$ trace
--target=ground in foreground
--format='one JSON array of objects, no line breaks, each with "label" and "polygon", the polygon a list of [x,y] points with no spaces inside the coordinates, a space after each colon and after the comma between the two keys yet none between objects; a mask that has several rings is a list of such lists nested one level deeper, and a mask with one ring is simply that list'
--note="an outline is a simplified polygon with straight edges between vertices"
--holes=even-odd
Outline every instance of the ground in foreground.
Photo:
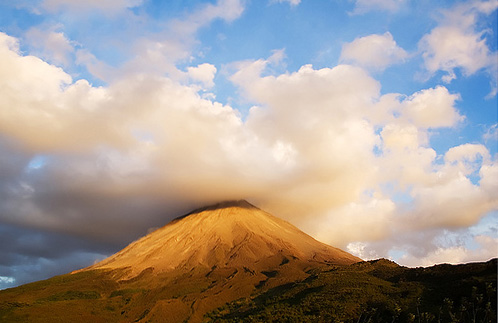
[{"label": "ground in foreground", "polygon": [[[0,292],[0,322],[171,322],[194,321],[219,322],[487,322],[496,322],[497,260],[461,265],[442,265],[426,268],[406,268],[382,259],[343,266],[330,265],[304,269],[302,277],[293,281],[285,280],[285,261],[272,272],[251,273],[229,268],[215,268],[209,272],[194,271],[180,275],[169,274],[162,277],[146,270],[133,279],[117,281],[113,278],[117,273],[113,271],[96,270],[64,275]],[[190,316],[194,308],[203,316]],[[252,280],[247,277],[261,277]]]}]

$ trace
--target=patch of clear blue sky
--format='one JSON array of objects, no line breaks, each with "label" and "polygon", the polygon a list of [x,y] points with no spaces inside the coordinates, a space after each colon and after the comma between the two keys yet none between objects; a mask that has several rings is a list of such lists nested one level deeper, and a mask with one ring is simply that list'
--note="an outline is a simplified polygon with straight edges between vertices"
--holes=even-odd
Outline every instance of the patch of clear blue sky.
[{"label": "patch of clear blue sky", "polygon": [[160,0],[147,0],[149,1],[144,1],[143,5],[132,9],[136,14],[145,13],[151,18],[157,20],[167,20],[173,18],[181,18],[182,14],[184,16],[192,12],[192,8],[196,8],[202,5],[210,4],[214,4],[217,2],[213,0],[208,1],[198,0],[191,0],[187,1],[183,0],[170,0],[166,1]]},{"label": "patch of clear blue sky", "polygon": [[[498,239],[498,211],[491,211],[479,221],[476,225],[472,226],[469,230],[470,233],[475,236],[482,235],[487,235]],[[498,248],[498,244],[496,247]]]},{"label": "patch of clear blue sky", "polygon": [[8,34],[12,36],[18,37],[22,35],[26,30],[35,25],[37,25],[44,21],[44,17],[36,14],[31,11],[24,8],[17,8],[14,6],[7,0],[0,0],[0,31]]},{"label": "patch of clear blue sky", "polygon": [[16,6],[11,2],[4,0],[0,0],[0,31],[8,34],[15,37],[21,37],[25,31],[34,26],[39,25],[45,21],[46,17],[37,13],[28,6],[21,6],[23,5]]},{"label": "patch of clear blue sky", "polygon": [[24,170],[28,172],[39,169],[45,166],[48,160],[48,157],[44,155],[35,155],[29,162]]},{"label": "patch of clear blue sky", "polygon": [[389,259],[390,259],[396,262],[400,261],[406,254],[407,253],[403,250],[399,249],[391,249],[388,251],[388,255]]},{"label": "patch of clear blue sky", "polygon": [[394,202],[402,208],[409,208],[412,202],[413,202],[413,198],[410,193],[411,193],[411,187],[408,187],[403,190],[397,183],[391,182],[380,183],[380,188],[384,194],[389,195],[393,202]]}]

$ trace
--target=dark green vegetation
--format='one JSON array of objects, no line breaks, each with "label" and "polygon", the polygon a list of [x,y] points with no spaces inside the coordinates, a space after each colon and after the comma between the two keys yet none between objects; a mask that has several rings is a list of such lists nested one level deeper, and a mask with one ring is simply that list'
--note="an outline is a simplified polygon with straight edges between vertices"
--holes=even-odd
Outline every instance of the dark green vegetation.
[{"label": "dark green vegetation", "polygon": [[440,265],[428,268],[418,268],[412,269],[400,266],[387,260],[382,259],[341,267],[330,268],[319,271],[309,271],[309,276],[303,281],[285,284],[266,290],[258,290],[250,297],[234,301],[206,315],[207,318],[216,322],[497,322],[497,259],[484,263],[477,263],[462,265]]},{"label": "dark green vegetation", "polygon": [[288,279],[284,268],[293,264],[284,262],[273,270],[259,273],[248,270],[233,268],[221,268],[197,269],[186,272],[155,273],[148,269],[134,279],[123,280],[123,270],[96,270],[64,275],[6,290],[0,292],[0,322],[180,322],[184,321],[239,322],[496,322],[497,260],[463,265],[440,265],[428,268],[405,268],[383,259],[344,266],[325,265],[305,268],[302,276]]}]

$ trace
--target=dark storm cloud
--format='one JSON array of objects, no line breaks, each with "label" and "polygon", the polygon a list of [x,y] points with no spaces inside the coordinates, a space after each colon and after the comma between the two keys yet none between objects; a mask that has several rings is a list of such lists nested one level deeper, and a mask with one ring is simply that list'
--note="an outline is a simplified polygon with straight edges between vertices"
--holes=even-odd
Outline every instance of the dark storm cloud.
[{"label": "dark storm cloud", "polygon": [[[86,266],[96,260],[101,259],[115,251],[115,246],[90,241],[67,235],[5,224],[0,224],[0,259],[0,276],[5,278],[0,280],[0,289],[42,279],[48,278],[54,275],[62,274]],[[6,282],[11,276],[15,281]]]}]

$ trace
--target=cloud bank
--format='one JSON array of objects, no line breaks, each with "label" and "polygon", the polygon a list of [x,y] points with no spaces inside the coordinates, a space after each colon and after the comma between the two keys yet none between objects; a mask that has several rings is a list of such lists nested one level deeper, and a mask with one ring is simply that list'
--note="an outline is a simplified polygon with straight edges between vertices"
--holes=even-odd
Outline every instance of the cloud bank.
[{"label": "cloud bank", "polygon": [[[127,48],[132,55],[116,66],[110,66],[70,39],[61,28],[32,28],[25,34],[33,53],[21,51],[22,40],[0,32],[0,232],[0,237],[11,247],[1,250],[0,283],[7,285],[18,284],[35,277],[33,266],[45,267],[52,274],[63,259],[78,267],[102,257],[177,216],[198,206],[229,199],[245,199],[291,222],[322,241],[348,250],[364,258],[395,257],[403,264],[414,265],[475,260],[493,257],[493,223],[498,208],[497,161],[485,144],[465,143],[437,151],[431,141],[437,132],[460,127],[468,120],[459,107],[463,98],[446,84],[423,87],[408,93],[391,93],[384,90],[380,80],[369,74],[409,60],[411,55],[397,45],[390,32],[359,37],[343,46],[338,65],[318,68],[306,63],[293,71],[282,71],[285,50],[275,50],[265,58],[232,61],[222,66],[206,62],[188,63],[195,50],[199,30],[219,20],[232,24],[246,9],[242,1],[226,0],[203,6],[165,24],[164,31],[138,37]],[[443,70],[450,79],[457,68],[468,74],[492,67],[492,51],[476,35],[475,14],[495,11],[493,2],[466,7],[457,6],[446,14],[440,25],[421,38],[419,45],[425,68],[432,73]],[[214,92],[221,69],[242,100],[251,106],[246,112],[215,98]],[[99,86],[71,71],[73,58],[88,68],[89,74],[107,82]],[[87,5],[100,10],[121,10],[140,5],[141,1],[109,1],[109,9],[91,1]],[[69,1],[44,1],[41,7],[52,10],[77,5]],[[448,242],[440,237],[466,236],[477,249],[457,240]],[[454,47],[461,35],[471,46],[455,53]],[[22,256],[35,260],[35,264],[23,268]],[[451,50],[447,51],[438,38],[444,34]],[[477,233],[483,222],[490,230]],[[490,141],[497,125],[488,128]],[[468,24],[452,23],[457,18]],[[289,1],[295,7],[300,1]]]}]

